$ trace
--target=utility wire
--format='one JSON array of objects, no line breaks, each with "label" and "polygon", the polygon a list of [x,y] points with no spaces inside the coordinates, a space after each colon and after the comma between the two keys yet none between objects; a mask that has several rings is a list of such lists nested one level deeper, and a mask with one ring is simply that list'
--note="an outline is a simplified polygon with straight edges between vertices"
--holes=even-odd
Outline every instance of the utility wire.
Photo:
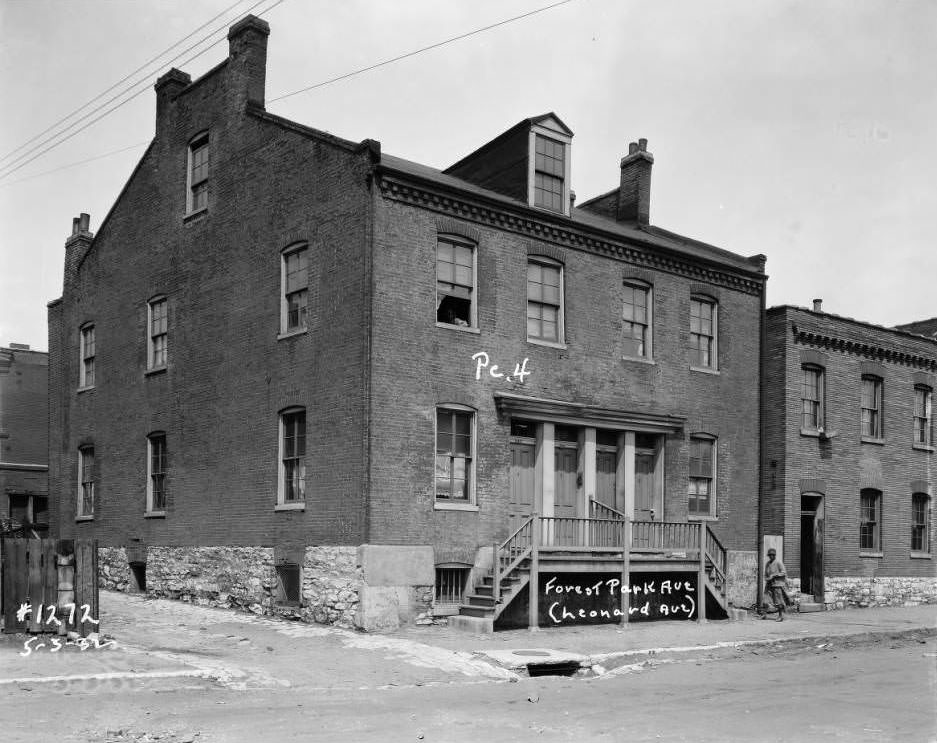
[{"label": "utility wire", "polygon": [[[21,168],[72,138],[82,131],[134,99],[147,90],[150,82],[147,78],[127,88],[93,109],[57,134],[50,137],[26,151],[2,169],[6,172],[0,173],[0,180],[6,178]],[[122,101],[108,109],[68,135],[63,137],[61,135],[87,119],[140,84],[144,86]],[[215,29],[197,42],[191,45],[178,55],[164,64],[169,65],[223,29]],[[188,64],[224,40],[223,36],[183,62],[183,66]],[[265,14],[286,0],[279,0],[262,11],[258,11],[257,15]],[[241,14],[241,18],[268,0],[260,0]],[[41,150],[27,159],[23,159],[37,150]],[[50,146],[40,149],[51,142]]]},{"label": "utility wire", "polygon": [[406,53],[330,79],[316,83],[307,87],[269,99],[267,103],[272,103],[337,82],[422,53],[477,34],[504,25],[526,18],[569,3],[574,0],[563,0],[550,5],[467,32],[444,40],[411,52]]},{"label": "utility wire", "polygon": [[142,70],[159,60],[163,56],[230,11],[245,0],[236,0],[236,2],[200,26],[183,38],[176,42],[93,98],[83,104],[22,144],[0,157],[0,163],[8,159],[9,157],[62,124],[73,116],[122,84]]},{"label": "utility wire", "polygon": [[79,161],[67,164],[45,171],[37,173],[9,182],[0,184],[0,188],[13,185],[75,167],[94,161],[102,159],[147,145],[150,142],[140,142],[122,148],[98,155]]}]

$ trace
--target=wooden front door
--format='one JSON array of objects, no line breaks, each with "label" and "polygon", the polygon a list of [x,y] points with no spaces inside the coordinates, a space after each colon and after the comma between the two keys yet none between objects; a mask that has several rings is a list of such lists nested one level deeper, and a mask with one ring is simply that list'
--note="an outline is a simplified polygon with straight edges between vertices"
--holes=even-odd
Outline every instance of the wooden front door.
[{"label": "wooden front door", "polygon": [[511,442],[512,457],[511,470],[511,483],[509,509],[509,529],[512,534],[528,519],[535,509],[535,466],[536,448],[534,443],[524,442]]},{"label": "wooden front door", "polygon": [[661,515],[656,509],[655,465],[656,461],[656,456],[653,452],[639,451],[635,455],[635,497],[634,518],[638,521],[660,520]]},{"label": "wooden front door", "polygon": [[578,459],[578,447],[575,443],[557,442],[554,451],[554,478],[554,516],[559,517],[576,517],[580,515],[577,511],[577,481]]},{"label": "wooden front door", "polygon": [[617,451],[598,449],[596,455],[596,488],[595,499],[599,502],[612,508],[617,508],[616,501],[616,485]]}]

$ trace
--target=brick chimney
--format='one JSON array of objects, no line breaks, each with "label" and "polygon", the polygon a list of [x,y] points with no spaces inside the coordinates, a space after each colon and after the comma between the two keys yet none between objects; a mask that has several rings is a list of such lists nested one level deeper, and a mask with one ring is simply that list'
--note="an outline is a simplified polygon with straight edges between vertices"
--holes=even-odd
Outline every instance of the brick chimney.
[{"label": "brick chimney", "polygon": [[249,103],[264,108],[267,46],[267,38],[270,32],[269,24],[254,15],[249,15],[230,27],[228,34],[229,46],[229,75],[239,83],[238,102]]},{"label": "brick chimney", "polygon": [[651,171],[654,160],[652,154],[647,151],[647,140],[643,138],[629,144],[629,154],[621,160],[621,174],[616,221],[635,221],[641,225],[649,225]]},{"label": "brick chimney", "polygon": [[191,81],[190,75],[176,68],[173,68],[158,78],[154,86],[157,100],[156,107],[156,128],[157,134],[165,129],[169,118],[173,100]]},{"label": "brick chimney", "polygon": [[90,216],[86,213],[82,213],[73,219],[72,232],[65,242],[64,288],[68,288],[76,279],[79,265],[91,246],[94,234],[90,232]]}]

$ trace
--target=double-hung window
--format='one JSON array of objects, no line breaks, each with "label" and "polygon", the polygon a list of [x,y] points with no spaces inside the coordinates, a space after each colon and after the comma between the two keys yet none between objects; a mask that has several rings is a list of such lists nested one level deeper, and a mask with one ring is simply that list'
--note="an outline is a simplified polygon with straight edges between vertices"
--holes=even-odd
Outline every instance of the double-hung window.
[{"label": "double-hung window", "polygon": [[95,383],[95,329],[94,325],[86,325],[80,329],[80,351],[79,388],[93,387]]},{"label": "double-hung window", "polygon": [[881,537],[882,503],[882,496],[880,491],[873,489],[863,489],[860,494],[860,552],[881,553],[882,549]]},{"label": "double-hung window", "polygon": [[78,493],[76,514],[78,518],[93,518],[95,509],[95,454],[93,446],[84,446],[78,449]]},{"label": "double-hung window", "polygon": [[929,387],[922,385],[916,385],[914,391],[913,444],[919,446],[931,446],[933,440],[932,417],[932,391]]},{"label": "double-hung window", "polygon": [[476,327],[475,291],[476,275],[475,262],[476,250],[473,243],[450,236],[440,236],[437,240],[436,263],[436,320],[440,323],[462,327]]},{"label": "double-hung window", "polygon": [[716,440],[709,436],[691,436],[690,441],[689,474],[688,489],[688,515],[692,517],[710,517],[715,516],[716,474]]},{"label": "double-hung window", "polygon": [[623,355],[629,357],[652,358],[652,326],[651,289],[648,285],[641,283],[625,283],[624,288],[623,311]]},{"label": "double-hung window", "polygon": [[209,139],[208,132],[203,132],[195,137],[189,144],[188,153],[187,182],[187,213],[194,213],[207,209],[208,205],[209,153]]},{"label": "double-hung window", "polygon": [[148,304],[147,358],[148,364],[148,369],[158,369],[166,367],[168,359],[168,303],[165,296],[151,300]]},{"label": "double-hung window", "polygon": [[281,316],[281,332],[288,332],[305,330],[307,326],[308,286],[308,248],[304,245],[285,251],[282,255],[281,273],[282,279]]},{"label": "double-hung window", "polygon": [[563,266],[556,262],[538,258],[528,262],[527,277],[527,340],[563,343]]},{"label": "double-hung window", "polygon": [[280,414],[280,456],[278,506],[298,506],[304,504],[306,491],[306,413],[304,408],[290,408]]},{"label": "double-hung window", "polygon": [[861,381],[861,435],[868,438],[879,439],[884,438],[882,416],[883,418],[883,382],[881,378],[870,375],[863,375]]},{"label": "double-hung window", "polygon": [[566,169],[565,160],[565,144],[541,135],[536,135],[535,141],[534,186],[534,205],[555,211],[564,212],[563,196]]},{"label": "double-hung window", "polygon": [[914,493],[912,497],[911,546],[911,551],[917,553],[930,553],[929,535],[930,499],[926,493]]},{"label": "double-hung window", "polygon": [[689,338],[690,352],[690,365],[697,368],[714,370],[718,368],[717,359],[718,321],[718,308],[715,301],[707,298],[696,297],[691,299],[690,308],[690,334]]},{"label": "double-hung window", "polygon": [[438,407],[436,413],[435,495],[436,502],[471,504],[474,499],[474,428],[475,422],[474,411],[467,408]]},{"label": "double-hung window", "polygon": [[167,496],[166,487],[167,455],[166,436],[162,432],[149,435],[147,444],[148,456],[147,489],[147,513],[160,513],[166,511]]},{"label": "double-hung window", "polygon": [[822,367],[811,365],[804,365],[802,369],[802,419],[801,423],[802,429],[810,431],[818,431],[824,429],[824,371]]}]

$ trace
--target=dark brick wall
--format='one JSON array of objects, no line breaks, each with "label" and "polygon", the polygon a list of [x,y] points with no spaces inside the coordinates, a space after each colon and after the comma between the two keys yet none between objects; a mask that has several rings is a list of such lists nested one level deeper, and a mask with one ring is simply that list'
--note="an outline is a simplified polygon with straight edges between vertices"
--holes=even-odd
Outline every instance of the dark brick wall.
[{"label": "dark brick wall", "polygon": [[[302,543],[359,544],[365,535],[365,390],[367,355],[368,154],[354,145],[246,110],[245,77],[225,63],[188,88],[166,111],[153,142],[96,237],[62,303],[49,310],[54,382],[64,390],[53,398],[53,485],[63,503],[61,521],[64,536],[96,537],[109,546],[137,539],[146,544],[192,545]],[[278,410],[304,404],[307,412],[307,499],[305,512],[276,512]],[[279,340],[280,251],[299,240],[309,244],[310,282],[308,333]],[[155,429],[167,432],[169,511],[164,519],[145,519],[146,436]],[[184,219],[187,143],[205,128],[210,135],[210,194],[207,214]],[[146,375],[146,302],[159,293],[169,298],[169,362],[167,371]],[[96,520],[74,522],[78,445],[94,443],[98,470]],[[77,393],[79,325],[96,324],[96,389]]]},{"label": "dark brick wall", "polygon": [[[685,520],[689,433],[703,431],[719,436],[718,520],[712,527],[729,549],[756,549],[759,443],[758,377],[760,297],[715,286],[704,286],[678,275],[641,269],[611,258],[559,247],[481,225],[463,223],[479,233],[478,270],[478,334],[435,326],[435,256],[438,215],[375,195],[374,294],[371,491],[372,538],[375,542],[448,544],[455,540],[468,550],[506,537],[510,462],[509,427],[497,419],[493,393],[498,390],[619,409],[687,417],[685,431],[668,438],[665,453],[665,520]],[[458,402],[477,409],[477,512],[436,511],[433,502],[433,417],[437,403]],[[565,264],[566,350],[526,342],[526,271],[528,251],[557,257]],[[655,365],[622,360],[621,329],[622,279],[629,277],[646,279],[654,284]],[[720,301],[719,375],[690,371],[688,357],[690,294],[703,288]],[[527,356],[530,375],[523,386],[484,377],[476,382],[472,355],[483,350],[508,373]]]},{"label": "dark brick wall", "polygon": [[[786,363],[787,350],[783,342],[787,326],[787,320],[783,313],[767,313],[765,320],[765,369],[762,396],[762,412],[765,433],[762,456],[762,495],[761,499],[762,519],[762,534],[777,535],[784,533],[786,520],[785,481],[787,466],[786,432],[789,426],[798,425],[799,408],[789,411],[788,379]],[[799,377],[789,383],[794,385],[799,384]],[[799,406],[799,396],[795,399]],[[796,506],[799,514],[799,501]]]},{"label": "dark brick wall", "polygon": [[[814,487],[802,480],[821,481],[825,488],[825,526],[824,549],[825,574],[829,576],[934,576],[934,560],[910,558],[912,481],[926,481],[933,496],[935,453],[912,447],[913,388],[920,374],[927,374],[932,387],[937,388],[937,342],[825,314],[788,307],[768,310],[768,356],[773,361],[767,384],[770,389],[782,368],[784,397],[766,419],[769,442],[782,442],[784,466],[777,477],[775,490],[766,489],[765,513],[784,510],[784,544],[789,574],[799,577],[800,523],[800,498],[802,486]],[[804,351],[819,351],[826,354],[826,430],[836,430],[836,437],[826,442],[800,433],[801,358]],[[872,360],[884,367],[884,444],[862,443],[860,432],[861,364]],[[859,550],[860,488],[877,483],[882,491],[882,557],[862,557]],[[795,337],[792,326],[815,337],[811,340]],[[765,520],[764,533],[783,533],[770,529],[776,525]],[[931,516],[931,539],[933,543],[933,520]]]}]

